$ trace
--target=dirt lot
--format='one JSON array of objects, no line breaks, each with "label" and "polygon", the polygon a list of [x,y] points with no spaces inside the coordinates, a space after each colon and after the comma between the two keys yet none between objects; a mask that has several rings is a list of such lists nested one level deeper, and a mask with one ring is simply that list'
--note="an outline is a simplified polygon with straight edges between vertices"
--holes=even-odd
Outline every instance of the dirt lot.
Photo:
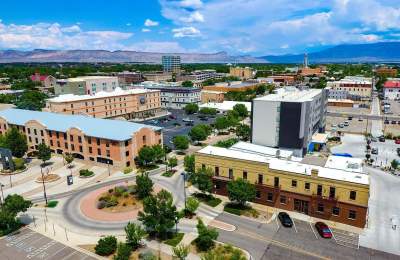
[{"label": "dirt lot", "polygon": [[[332,131],[332,125],[336,125],[336,131],[340,131],[344,133],[353,133],[362,134],[366,132],[366,131],[370,132],[371,128],[371,120],[369,120],[363,119],[363,121],[359,121],[359,119],[353,118],[353,120],[347,120],[347,118],[341,117],[335,117],[327,116],[326,119],[326,130],[328,131]],[[349,126],[343,128],[339,128],[337,124],[344,123],[345,121],[349,121]]]},{"label": "dirt lot", "polygon": [[348,113],[365,114],[370,114],[370,108],[358,108],[346,107],[328,106],[327,108],[328,112],[341,113]]}]

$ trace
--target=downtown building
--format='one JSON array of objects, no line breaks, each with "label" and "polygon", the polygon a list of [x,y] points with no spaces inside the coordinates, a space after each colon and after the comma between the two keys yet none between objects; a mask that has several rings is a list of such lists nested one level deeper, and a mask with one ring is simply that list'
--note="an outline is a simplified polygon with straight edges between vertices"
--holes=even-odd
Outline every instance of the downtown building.
[{"label": "downtown building", "polygon": [[181,70],[181,57],[179,56],[175,56],[169,55],[167,56],[162,56],[162,62],[163,72],[166,73],[171,73],[180,74]]},{"label": "downtown building", "polygon": [[118,166],[122,167],[134,165],[134,160],[141,148],[145,146],[150,146],[158,144],[162,144],[162,135],[161,128],[153,126],[135,123],[122,120],[114,120],[102,119],[78,115],[68,115],[56,113],[34,111],[15,109],[0,110],[0,134],[4,134],[10,128],[15,127],[27,137],[28,147],[29,151],[35,151],[40,143],[45,143],[50,148],[53,153],[60,154],[71,153],[75,158]]},{"label": "downtown building", "polygon": [[372,94],[373,82],[371,78],[355,76],[347,76],[340,80],[327,82],[327,86],[330,90],[331,94],[330,93],[332,99],[335,96],[341,96],[345,95],[347,99],[358,100],[369,100]]},{"label": "downtown building", "polygon": [[251,142],[255,144],[260,145],[284,149],[293,151],[294,155],[301,157],[305,155],[312,140],[313,135],[317,133],[321,133],[325,131],[327,104],[327,90],[323,89],[311,89],[301,90],[294,87],[285,87],[287,88],[278,89],[276,94],[272,94],[253,99],[252,106],[252,125]]},{"label": "downtown building", "polygon": [[65,79],[61,79],[57,80],[54,87],[54,91],[55,95],[69,94],[82,95],[92,95],[98,92],[102,91],[109,92],[115,90],[119,86],[118,81],[118,77],[106,76],[83,76],[81,77],[71,78]]},{"label": "downtown building", "polygon": [[241,178],[247,180],[256,187],[256,196],[254,202],[275,208],[298,212],[313,217],[341,223],[361,228],[365,227],[367,221],[369,193],[369,176],[363,173],[362,159],[333,156],[326,158],[313,157],[300,160],[294,158],[292,152],[243,142],[239,142],[230,148],[224,148],[212,146],[208,146],[195,153],[195,159],[196,169],[207,168],[213,172],[213,194],[228,196],[227,185],[230,181]]},{"label": "downtown building", "polygon": [[75,115],[79,114],[99,118],[108,118],[123,117],[128,120],[133,119],[139,119],[154,116],[162,112],[161,105],[160,90],[142,89],[138,89],[122,90],[121,88],[117,88],[110,92],[101,91],[93,95],[81,95],[67,94],[52,98],[47,99],[44,111]]}]

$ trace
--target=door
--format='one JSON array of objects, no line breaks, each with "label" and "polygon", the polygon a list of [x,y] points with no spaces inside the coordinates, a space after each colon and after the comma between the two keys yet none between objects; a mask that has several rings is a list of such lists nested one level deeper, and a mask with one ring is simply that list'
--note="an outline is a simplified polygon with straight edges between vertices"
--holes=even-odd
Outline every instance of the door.
[{"label": "door", "polygon": [[307,201],[296,199],[294,199],[294,209],[295,211],[303,213],[308,215],[309,207],[309,202]]}]

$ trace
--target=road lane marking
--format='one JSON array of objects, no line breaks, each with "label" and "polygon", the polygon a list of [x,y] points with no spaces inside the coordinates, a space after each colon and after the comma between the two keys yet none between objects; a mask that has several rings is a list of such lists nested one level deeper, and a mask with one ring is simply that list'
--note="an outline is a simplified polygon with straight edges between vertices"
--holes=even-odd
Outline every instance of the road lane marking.
[{"label": "road lane marking", "polygon": [[298,232],[294,219],[293,220],[293,225],[296,233],[298,233]]},{"label": "road lane marking", "polygon": [[79,251],[74,251],[72,252],[68,255],[62,258],[62,260],[68,259],[69,258],[78,252]]},{"label": "road lane marking", "polygon": [[312,231],[316,239],[318,239],[318,237],[315,231],[314,232],[314,227],[313,229],[312,224],[310,220],[309,223],[309,224]]},{"label": "road lane marking", "polygon": [[263,236],[259,235],[255,233],[240,231],[238,230],[234,232],[236,232],[239,234],[246,236],[250,238],[257,239],[261,241],[273,244],[280,247],[305,255],[308,255],[317,258],[327,260],[331,259],[330,258],[313,253],[297,247],[286,244],[277,240],[267,238]]}]

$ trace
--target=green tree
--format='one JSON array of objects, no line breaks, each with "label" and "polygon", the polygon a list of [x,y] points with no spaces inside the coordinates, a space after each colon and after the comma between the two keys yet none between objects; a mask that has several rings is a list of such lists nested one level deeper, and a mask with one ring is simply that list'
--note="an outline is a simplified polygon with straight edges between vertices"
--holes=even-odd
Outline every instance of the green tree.
[{"label": "green tree", "polygon": [[391,161],[391,165],[392,169],[397,169],[399,165],[399,162],[398,161],[394,159],[394,160]]},{"label": "green tree", "polygon": [[159,161],[163,161],[166,153],[165,154],[165,149],[160,145],[159,144],[157,145],[152,146],[153,151],[154,155],[154,161],[158,162]]},{"label": "green tree", "polygon": [[119,243],[117,248],[117,252],[113,259],[116,260],[129,260],[132,250],[131,246],[125,243]]},{"label": "green tree", "polygon": [[207,130],[208,130],[205,125],[200,124],[191,128],[191,129],[188,134],[192,141],[197,142],[206,140],[209,134]]},{"label": "green tree", "polygon": [[153,190],[153,182],[150,178],[147,172],[137,176],[136,179],[136,189],[138,197],[141,199],[145,198],[151,195],[151,193]]},{"label": "green tree", "polygon": [[171,170],[178,165],[178,161],[176,157],[172,157],[168,159],[168,167],[170,167],[170,171]]},{"label": "green tree", "polygon": [[194,173],[195,171],[195,156],[193,155],[186,155],[184,158],[184,163],[185,171],[189,173]]},{"label": "green tree", "polygon": [[198,236],[195,240],[195,244],[198,250],[201,251],[205,251],[209,250],[214,247],[215,242],[214,242],[218,237],[218,233],[216,229],[214,228],[208,228],[206,227],[201,219],[199,219],[198,222],[197,226]]},{"label": "green tree", "polygon": [[223,116],[225,117],[218,117],[215,122],[215,128],[219,131],[225,130],[226,129],[230,126],[230,122],[228,121],[227,117]]},{"label": "green tree", "polygon": [[185,260],[189,253],[189,246],[181,245],[180,245],[176,247],[173,247],[173,253],[174,258],[176,258],[180,260]]},{"label": "green tree", "polygon": [[241,118],[246,118],[248,116],[248,112],[247,107],[243,104],[236,104],[233,108],[234,112],[235,110]]},{"label": "green tree", "polygon": [[265,93],[267,90],[267,88],[265,84],[263,84],[259,86],[256,88],[256,93],[257,95],[261,95],[265,94]]},{"label": "green tree", "polygon": [[188,149],[189,145],[189,140],[186,136],[180,135],[173,137],[173,143],[176,149],[183,151],[184,150]]},{"label": "green tree", "polygon": [[193,197],[189,197],[186,202],[186,210],[192,214],[194,214],[197,209],[198,208],[200,203],[197,199]]},{"label": "green tree", "polygon": [[26,212],[28,208],[32,205],[31,201],[25,200],[22,196],[15,194],[11,195],[8,195],[5,199],[4,203],[0,209],[0,236],[5,235],[19,228],[21,224],[17,216],[20,212]]},{"label": "green tree", "polygon": [[126,244],[128,244],[134,250],[136,250],[140,245],[140,243],[142,239],[146,234],[145,230],[139,225],[136,225],[138,224],[128,222],[127,226],[125,227],[126,239]]},{"label": "green tree", "polygon": [[5,199],[4,205],[3,206],[5,210],[13,214],[14,215],[16,215],[21,212],[26,212],[28,208],[32,206],[32,202],[28,200],[26,200],[21,196],[17,194],[11,194],[13,195],[8,195]]},{"label": "green tree", "polygon": [[42,160],[44,165],[46,162],[46,161],[50,160],[51,156],[51,151],[50,147],[43,143],[39,144],[37,149],[38,151],[38,159]]},{"label": "green tree", "polygon": [[256,194],[256,190],[255,186],[246,180],[239,178],[228,183],[227,187],[228,195],[229,199],[243,206],[245,205],[247,201],[253,201],[255,198]]},{"label": "green tree", "polygon": [[148,146],[143,146],[139,151],[137,158],[137,162],[141,165],[148,166],[146,165],[150,164],[154,163],[155,159],[155,153],[153,148]]},{"label": "green tree", "polygon": [[213,175],[213,172],[211,168],[200,168],[202,169],[198,169],[197,173],[196,173],[192,175],[192,183],[196,185],[203,193],[211,193],[212,191],[213,184],[211,179]]},{"label": "green tree", "polygon": [[192,85],[194,85],[192,81],[187,80],[187,81],[182,82],[181,86],[184,87],[189,87],[190,88],[194,86]]},{"label": "green tree", "polygon": [[34,90],[30,91],[26,91],[24,92],[16,103],[17,108],[21,109],[34,110],[39,111],[43,108],[45,107],[45,101],[48,97],[44,94],[38,91],[32,91]]},{"label": "green tree", "polygon": [[249,126],[245,124],[239,124],[236,128],[236,135],[243,141],[247,141],[251,138],[250,137],[251,130]]},{"label": "green tree", "polygon": [[200,114],[207,115],[215,115],[217,114],[217,110],[214,108],[213,108],[204,107],[200,109],[199,112]]},{"label": "green tree", "polygon": [[103,256],[107,256],[113,254],[115,251],[117,247],[117,240],[115,236],[106,236],[106,237],[99,239],[95,247],[95,250],[96,254]]},{"label": "green tree", "polygon": [[194,103],[191,103],[187,104],[184,108],[185,112],[188,114],[193,114],[198,112],[199,108],[197,104]]},{"label": "green tree", "polygon": [[154,196],[150,196],[146,197],[143,201],[143,211],[140,211],[138,219],[141,221],[148,231],[155,232],[159,237],[164,238],[169,230],[175,225],[175,218],[177,218],[178,214],[174,205],[172,194],[164,190],[161,190],[158,194]]},{"label": "green tree", "polygon": [[71,167],[71,165],[74,160],[74,158],[72,154],[70,153],[65,153],[64,155],[64,159],[68,166]]},{"label": "green tree", "polygon": [[8,130],[5,134],[2,144],[3,147],[11,150],[12,155],[18,158],[22,158],[24,156],[28,149],[27,140],[25,135],[20,132],[17,128],[13,127],[12,128]]}]

